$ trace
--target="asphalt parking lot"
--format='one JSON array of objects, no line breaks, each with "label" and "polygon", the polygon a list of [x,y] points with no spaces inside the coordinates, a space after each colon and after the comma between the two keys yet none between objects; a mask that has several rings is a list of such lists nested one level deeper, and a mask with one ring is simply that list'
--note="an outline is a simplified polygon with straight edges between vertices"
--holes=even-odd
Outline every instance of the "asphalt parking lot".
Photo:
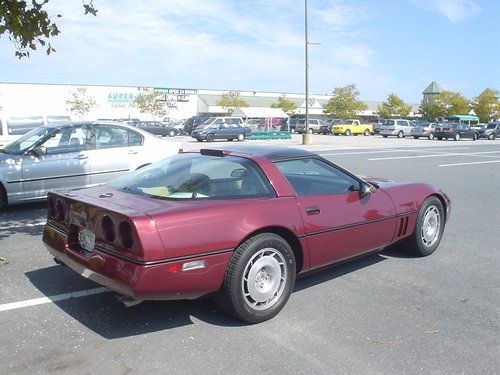
[{"label": "asphalt parking lot", "polygon": [[[372,137],[315,136],[313,145],[302,146],[300,135],[294,135],[291,141],[245,141],[245,143],[281,144],[310,149],[360,175],[381,176],[395,180],[429,182],[442,188],[452,198],[452,213],[439,248],[431,257],[415,258],[393,250],[334,267],[298,280],[291,298],[281,313],[270,321],[254,326],[244,325],[220,313],[210,299],[191,301],[147,302],[126,309],[107,291],[54,263],[42,245],[41,238],[46,211],[44,203],[10,207],[0,215],[0,374],[163,373],[260,374],[497,374],[500,367],[500,266],[500,193],[500,141],[437,141]],[[227,142],[200,143],[182,136],[185,150],[223,146]]]}]

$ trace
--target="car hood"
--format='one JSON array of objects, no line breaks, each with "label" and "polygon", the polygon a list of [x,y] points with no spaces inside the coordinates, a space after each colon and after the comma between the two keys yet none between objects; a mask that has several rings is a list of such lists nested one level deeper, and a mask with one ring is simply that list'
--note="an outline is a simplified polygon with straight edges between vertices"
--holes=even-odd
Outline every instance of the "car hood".
[{"label": "car hood", "polygon": [[17,155],[8,154],[0,152],[0,165],[10,165],[15,164],[19,161],[20,157],[21,156]]}]

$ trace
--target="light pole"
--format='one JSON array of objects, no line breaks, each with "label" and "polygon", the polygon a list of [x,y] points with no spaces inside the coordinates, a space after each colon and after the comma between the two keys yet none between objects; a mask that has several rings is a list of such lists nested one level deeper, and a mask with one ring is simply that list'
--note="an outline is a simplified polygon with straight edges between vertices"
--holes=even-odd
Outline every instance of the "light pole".
[{"label": "light pole", "polygon": [[306,124],[305,131],[302,136],[302,141],[303,145],[312,143],[312,134],[309,134],[309,98],[308,91],[309,93],[308,86],[308,47],[309,43],[308,38],[308,25],[307,4],[307,0],[304,1],[305,9],[305,100],[306,120],[305,118]]}]

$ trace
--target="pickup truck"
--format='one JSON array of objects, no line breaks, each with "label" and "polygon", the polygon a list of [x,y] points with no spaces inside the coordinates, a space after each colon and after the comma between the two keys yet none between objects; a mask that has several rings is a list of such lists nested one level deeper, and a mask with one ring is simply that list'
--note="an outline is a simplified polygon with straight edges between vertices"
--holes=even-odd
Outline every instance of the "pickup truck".
[{"label": "pickup truck", "polygon": [[337,124],[332,126],[332,133],[335,135],[344,134],[342,135],[348,136],[352,134],[355,135],[362,134],[366,136],[371,135],[369,134],[374,134],[372,124],[366,124],[362,123],[358,120],[352,119],[346,119],[341,124]]}]

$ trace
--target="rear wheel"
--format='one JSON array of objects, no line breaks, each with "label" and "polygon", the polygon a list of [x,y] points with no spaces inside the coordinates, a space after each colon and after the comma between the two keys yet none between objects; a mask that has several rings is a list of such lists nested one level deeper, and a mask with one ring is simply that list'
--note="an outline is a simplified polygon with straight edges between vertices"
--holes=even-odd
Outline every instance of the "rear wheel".
[{"label": "rear wheel", "polygon": [[237,140],[240,141],[240,142],[245,140],[245,135],[243,133],[239,133],[241,134],[238,134]]},{"label": "rear wheel", "polygon": [[6,208],[7,206],[7,198],[6,193],[2,185],[0,183],[0,211]]},{"label": "rear wheel", "polygon": [[295,128],[291,128],[290,131],[291,134],[294,134],[295,132]]},{"label": "rear wheel", "polygon": [[431,196],[424,201],[419,211],[414,232],[403,244],[404,248],[418,256],[426,256],[431,254],[435,251],[439,244],[444,230],[445,220],[444,209],[440,200],[436,196]]},{"label": "rear wheel", "polygon": [[207,142],[212,142],[216,139],[215,138],[214,134],[208,134],[206,137]]},{"label": "rear wheel", "polygon": [[403,131],[399,131],[397,135],[398,138],[403,138],[404,136],[404,135]]},{"label": "rear wheel", "polygon": [[259,323],[272,318],[282,309],[288,300],[295,283],[296,269],[294,254],[288,242],[278,235],[271,233],[262,233],[250,238],[237,248],[230,260],[221,290],[216,297],[217,304],[226,312],[247,323]]},{"label": "rear wheel", "polygon": [[176,134],[175,130],[171,129],[173,130],[170,130],[168,134],[170,138],[171,137],[174,137]]},{"label": "rear wheel", "polygon": [[478,134],[476,133],[474,133],[473,137],[473,141],[476,141],[478,138]]},{"label": "rear wheel", "polygon": [[456,134],[455,134],[453,138],[455,141],[459,141],[460,139],[460,134],[458,133]]},{"label": "rear wheel", "polygon": [[351,132],[348,128],[346,131],[345,129],[344,136],[350,136],[351,134]]},{"label": "rear wheel", "polygon": [[430,133],[428,136],[429,141],[430,140],[433,140],[435,138],[434,133]]},{"label": "rear wheel", "polygon": [[371,134],[369,130],[370,129],[365,129],[363,133],[364,136],[369,136]]},{"label": "rear wheel", "polygon": [[384,139],[385,138],[389,137],[387,135],[383,135]]},{"label": "rear wheel", "polygon": [[310,134],[313,134],[313,129],[311,128],[309,128],[307,132]]},{"label": "rear wheel", "polygon": [[442,137],[437,137],[438,140],[442,140]]},{"label": "rear wheel", "polygon": [[489,140],[494,140],[495,138],[495,133],[490,133],[488,137]]},{"label": "rear wheel", "polygon": [[414,139],[419,139],[419,136],[414,136],[413,135]]}]

